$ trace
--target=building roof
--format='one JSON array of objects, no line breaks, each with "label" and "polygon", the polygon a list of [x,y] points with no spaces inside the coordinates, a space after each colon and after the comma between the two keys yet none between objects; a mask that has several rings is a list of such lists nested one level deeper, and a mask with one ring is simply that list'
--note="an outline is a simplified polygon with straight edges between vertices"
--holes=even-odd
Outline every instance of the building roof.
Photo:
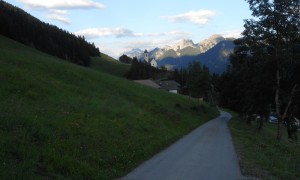
[{"label": "building roof", "polygon": [[180,88],[180,84],[173,80],[161,80],[156,82],[150,79],[145,79],[147,80],[134,80],[134,82],[151,87],[159,89],[163,89],[168,91],[173,90],[179,90]]},{"label": "building roof", "polygon": [[134,82],[136,82],[140,84],[155,88],[159,89],[161,87],[159,85],[152,80],[150,79],[146,79],[148,80],[134,80]]},{"label": "building roof", "polygon": [[145,49],[144,53],[148,53],[149,52]]},{"label": "building roof", "polygon": [[159,84],[161,88],[169,91],[170,90],[179,90],[180,84],[173,80],[161,80],[163,81],[159,81]]}]

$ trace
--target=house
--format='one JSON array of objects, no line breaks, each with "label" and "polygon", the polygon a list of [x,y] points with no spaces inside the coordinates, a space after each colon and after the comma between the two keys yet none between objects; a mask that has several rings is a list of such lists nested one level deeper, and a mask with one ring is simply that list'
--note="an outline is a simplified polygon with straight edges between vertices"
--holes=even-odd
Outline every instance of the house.
[{"label": "house", "polygon": [[145,79],[147,80],[134,80],[134,82],[147,86],[152,87],[158,89],[160,89],[160,87],[157,83],[150,79]]},{"label": "house", "polygon": [[164,80],[156,81],[156,82],[150,79],[145,79],[147,80],[134,80],[134,82],[147,86],[152,87],[158,89],[166,90],[167,91],[173,93],[178,94],[178,90],[180,89],[180,84],[173,80]]},{"label": "house", "polygon": [[151,60],[150,64],[152,65],[150,66],[157,68],[157,64],[156,60],[152,59],[154,60]]},{"label": "house", "polygon": [[161,80],[160,82],[159,80],[159,85],[161,89],[165,90],[172,93],[178,94],[178,90],[180,89],[180,84],[173,80]]}]

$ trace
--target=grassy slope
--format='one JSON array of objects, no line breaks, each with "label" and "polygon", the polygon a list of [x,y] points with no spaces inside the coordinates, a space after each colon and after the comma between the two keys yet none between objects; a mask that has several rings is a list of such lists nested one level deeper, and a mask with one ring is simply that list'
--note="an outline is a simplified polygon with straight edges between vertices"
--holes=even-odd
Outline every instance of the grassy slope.
[{"label": "grassy slope", "polygon": [[122,63],[121,63],[118,61],[107,55],[103,54],[101,54],[101,58],[98,57],[92,58],[91,63],[91,68],[97,70],[102,71],[100,72],[105,72],[109,74],[121,77],[124,77],[125,73],[130,69],[130,65]]},{"label": "grassy slope", "polygon": [[285,129],[284,134],[284,138],[279,143],[276,139],[276,124],[266,123],[262,132],[257,132],[257,125],[254,121],[251,125],[247,125],[243,120],[242,122],[234,112],[233,117],[229,124],[233,137],[234,142],[236,146],[237,151],[239,152],[241,164],[243,170],[243,174],[247,176],[252,176],[261,178],[266,179],[300,179],[300,153],[299,144],[292,143],[287,140],[287,134]]},{"label": "grassy slope", "polygon": [[[0,166],[0,178],[5,179],[32,179],[46,177],[80,179],[84,178],[109,179],[122,176],[143,161],[149,158],[155,153],[164,148],[169,144],[200,124],[217,115],[217,111],[203,104],[203,111],[197,113],[190,111],[190,107],[193,103],[185,97],[171,94],[166,92],[142,86],[110,74],[99,71],[99,68],[93,67],[97,70],[82,67],[62,61],[54,57],[37,51],[0,36]],[[180,104],[181,108],[176,107],[175,104]]]}]

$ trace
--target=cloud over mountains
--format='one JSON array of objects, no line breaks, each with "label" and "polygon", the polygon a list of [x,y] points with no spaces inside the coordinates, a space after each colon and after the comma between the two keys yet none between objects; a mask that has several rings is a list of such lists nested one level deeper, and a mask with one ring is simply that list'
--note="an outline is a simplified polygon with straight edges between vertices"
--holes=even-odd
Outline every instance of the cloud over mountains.
[{"label": "cloud over mountains", "polygon": [[116,28],[90,28],[81,30],[77,32],[75,32],[75,34],[84,36],[87,38],[91,39],[101,37],[106,37],[111,36],[119,38],[128,37],[155,37],[171,35],[186,35],[189,33],[177,31],[162,32],[154,33],[138,33],[126,28],[118,27]]}]

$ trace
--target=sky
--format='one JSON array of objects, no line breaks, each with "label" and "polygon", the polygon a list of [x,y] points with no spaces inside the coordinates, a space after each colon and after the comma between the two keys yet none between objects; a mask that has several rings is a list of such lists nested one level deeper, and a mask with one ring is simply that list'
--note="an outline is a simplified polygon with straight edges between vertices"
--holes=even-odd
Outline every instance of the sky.
[{"label": "sky", "polygon": [[83,36],[90,42],[92,42],[103,52],[115,58],[117,58],[125,52],[135,48],[145,49],[150,50],[156,47],[163,47],[166,45],[171,45],[183,39],[192,39],[194,43],[198,43],[214,34],[219,34],[225,37],[239,37],[243,29],[244,19],[251,19],[251,14],[248,4],[245,0],[153,0],[149,1],[127,0],[59,0],[5,0],[9,3],[21,8],[30,14],[44,22],[49,23],[75,34]]}]

